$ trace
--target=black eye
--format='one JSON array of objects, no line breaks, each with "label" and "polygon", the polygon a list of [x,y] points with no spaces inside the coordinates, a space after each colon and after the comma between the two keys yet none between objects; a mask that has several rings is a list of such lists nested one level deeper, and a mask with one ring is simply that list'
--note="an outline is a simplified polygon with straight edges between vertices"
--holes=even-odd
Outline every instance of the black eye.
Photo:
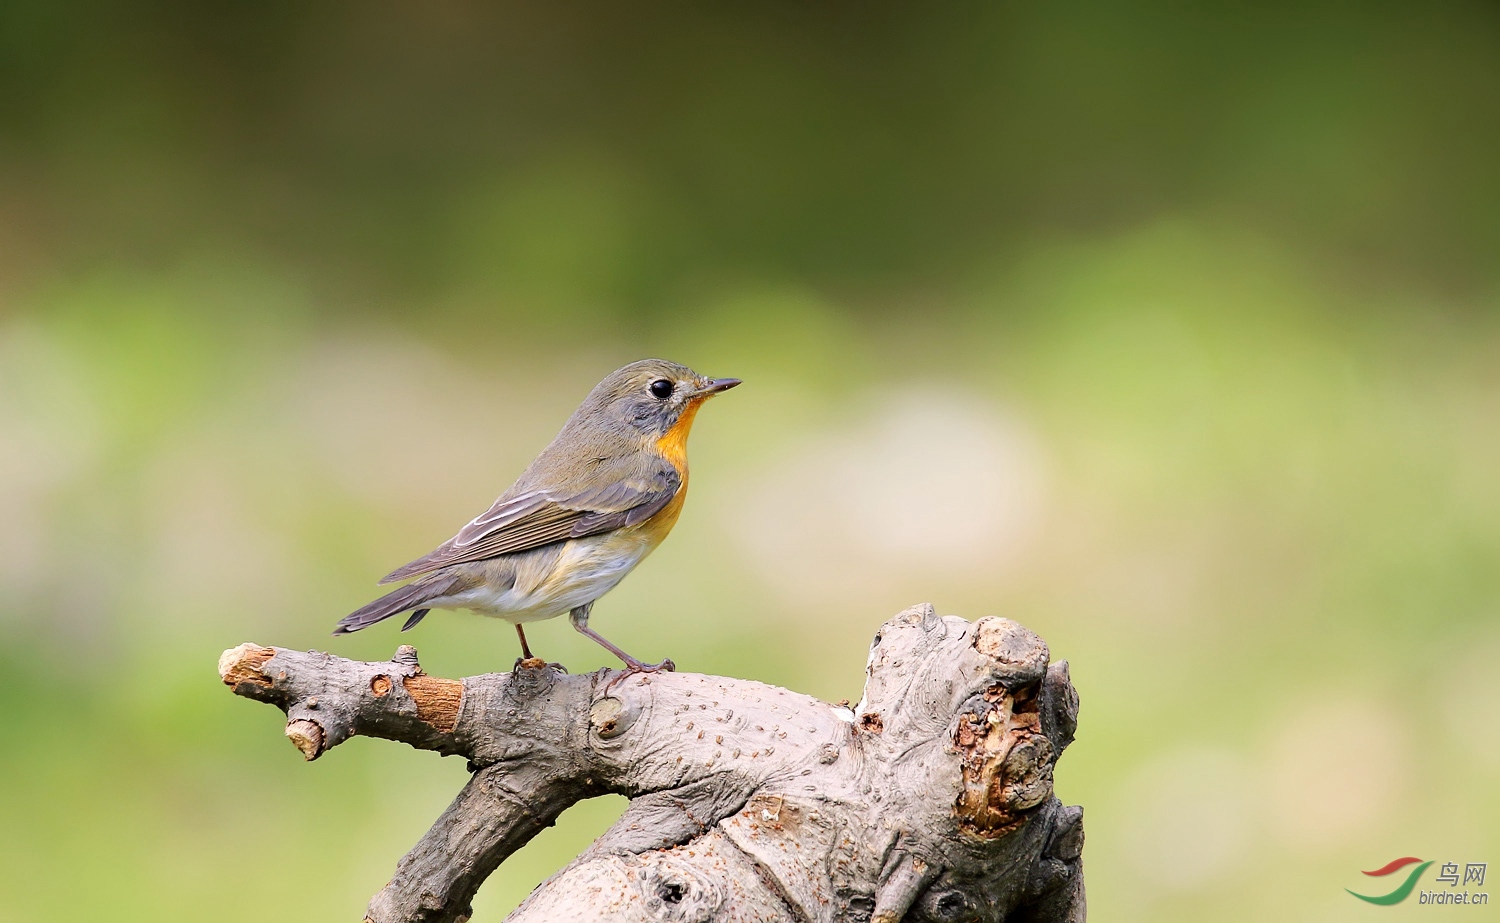
[{"label": "black eye", "polygon": [[661,400],[665,400],[671,396],[674,390],[674,386],[672,382],[666,379],[657,379],[649,384],[649,389],[652,395]]}]

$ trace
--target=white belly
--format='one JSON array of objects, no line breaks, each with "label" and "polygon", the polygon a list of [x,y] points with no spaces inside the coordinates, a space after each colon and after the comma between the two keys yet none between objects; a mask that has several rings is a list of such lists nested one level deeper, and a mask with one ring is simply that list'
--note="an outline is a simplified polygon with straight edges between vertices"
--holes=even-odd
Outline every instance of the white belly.
[{"label": "white belly", "polygon": [[644,541],[623,540],[616,534],[573,540],[564,545],[551,570],[535,580],[517,579],[512,586],[502,588],[483,585],[431,601],[428,605],[438,608],[464,609],[517,624],[553,618],[594,601],[617,585],[653,549]]}]

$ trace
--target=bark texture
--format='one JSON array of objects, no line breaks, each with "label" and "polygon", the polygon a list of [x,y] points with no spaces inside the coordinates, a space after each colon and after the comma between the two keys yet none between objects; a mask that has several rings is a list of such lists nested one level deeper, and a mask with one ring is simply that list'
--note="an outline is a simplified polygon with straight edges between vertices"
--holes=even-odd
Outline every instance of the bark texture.
[{"label": "bark texture", "polygon": [[579,800],[613,791],[632,799],[619,821],[580,856],[544,883],[508,918],[514,923],[550,921],[831,923],[835,921],[1035,923],[1085,920],[1081,808],[1063,806],[1052,792],[1053,766],[1076,728],[1078,701],[1064,662],[1052,664],[1044,641],[1010,619],[939,617],[925,604],[901,613],[883,626],[871,646],[864,699],[852,709],[751,681],[687,673],[570,675],[539,662],[460,681],[426,676],[409,646],[386,663],[371,663],[247,644],[224,653],[219,674],[237,694],[279,706],[288,715],[286,734],[309,761],[357,733],[468,758],[473,777],[368,905],[370,923],[444,923],[467,920],[474,892],[499,864]]}]

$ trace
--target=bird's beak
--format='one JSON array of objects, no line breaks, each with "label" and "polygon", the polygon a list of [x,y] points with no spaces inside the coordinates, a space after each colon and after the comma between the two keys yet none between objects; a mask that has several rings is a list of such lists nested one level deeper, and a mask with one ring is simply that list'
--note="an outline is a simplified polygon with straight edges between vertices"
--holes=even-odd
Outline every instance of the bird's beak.
[{"label": "bird's beak", "polygon": [[717,379],[711,379],[697,390],[700,396],[707,397],[730,389],[737,386],[743,382],[739,379],[731,378],[721,378]]}]

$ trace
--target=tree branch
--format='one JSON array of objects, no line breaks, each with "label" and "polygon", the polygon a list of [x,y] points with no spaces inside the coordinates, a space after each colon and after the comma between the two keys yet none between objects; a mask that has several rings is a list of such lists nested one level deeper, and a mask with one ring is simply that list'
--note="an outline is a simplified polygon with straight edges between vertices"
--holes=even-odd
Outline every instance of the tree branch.
[{"label": "tree branch", "polygon": [[424,675],[413,649],[404,646],[385,664],[245,644],[224,654],[219,673],[237,694],[278,705],[288,716],[287,735],[310,761],[357,733],[469,758],[474,776],[368,906],[370,922],[467,920],[474,892],[498,865],[578,800],[613,791],[633,799],[619,821],[580,856],[537,889],[509,919],[517,922],[574,919],[762,921],[1072,921],[1084,919],[1081,809],[1064,807],[1052,794],[1052,766],[1075,732],[1078,702],[1064,663],[1052,664],[1042,640],[1011,620],[941,618],[919,605],[884,624],[871,649],[864,700],[852,710],[751,681],[695,674],[566,674],[555,668],[519,662],[515,671],[453,681]]}]

